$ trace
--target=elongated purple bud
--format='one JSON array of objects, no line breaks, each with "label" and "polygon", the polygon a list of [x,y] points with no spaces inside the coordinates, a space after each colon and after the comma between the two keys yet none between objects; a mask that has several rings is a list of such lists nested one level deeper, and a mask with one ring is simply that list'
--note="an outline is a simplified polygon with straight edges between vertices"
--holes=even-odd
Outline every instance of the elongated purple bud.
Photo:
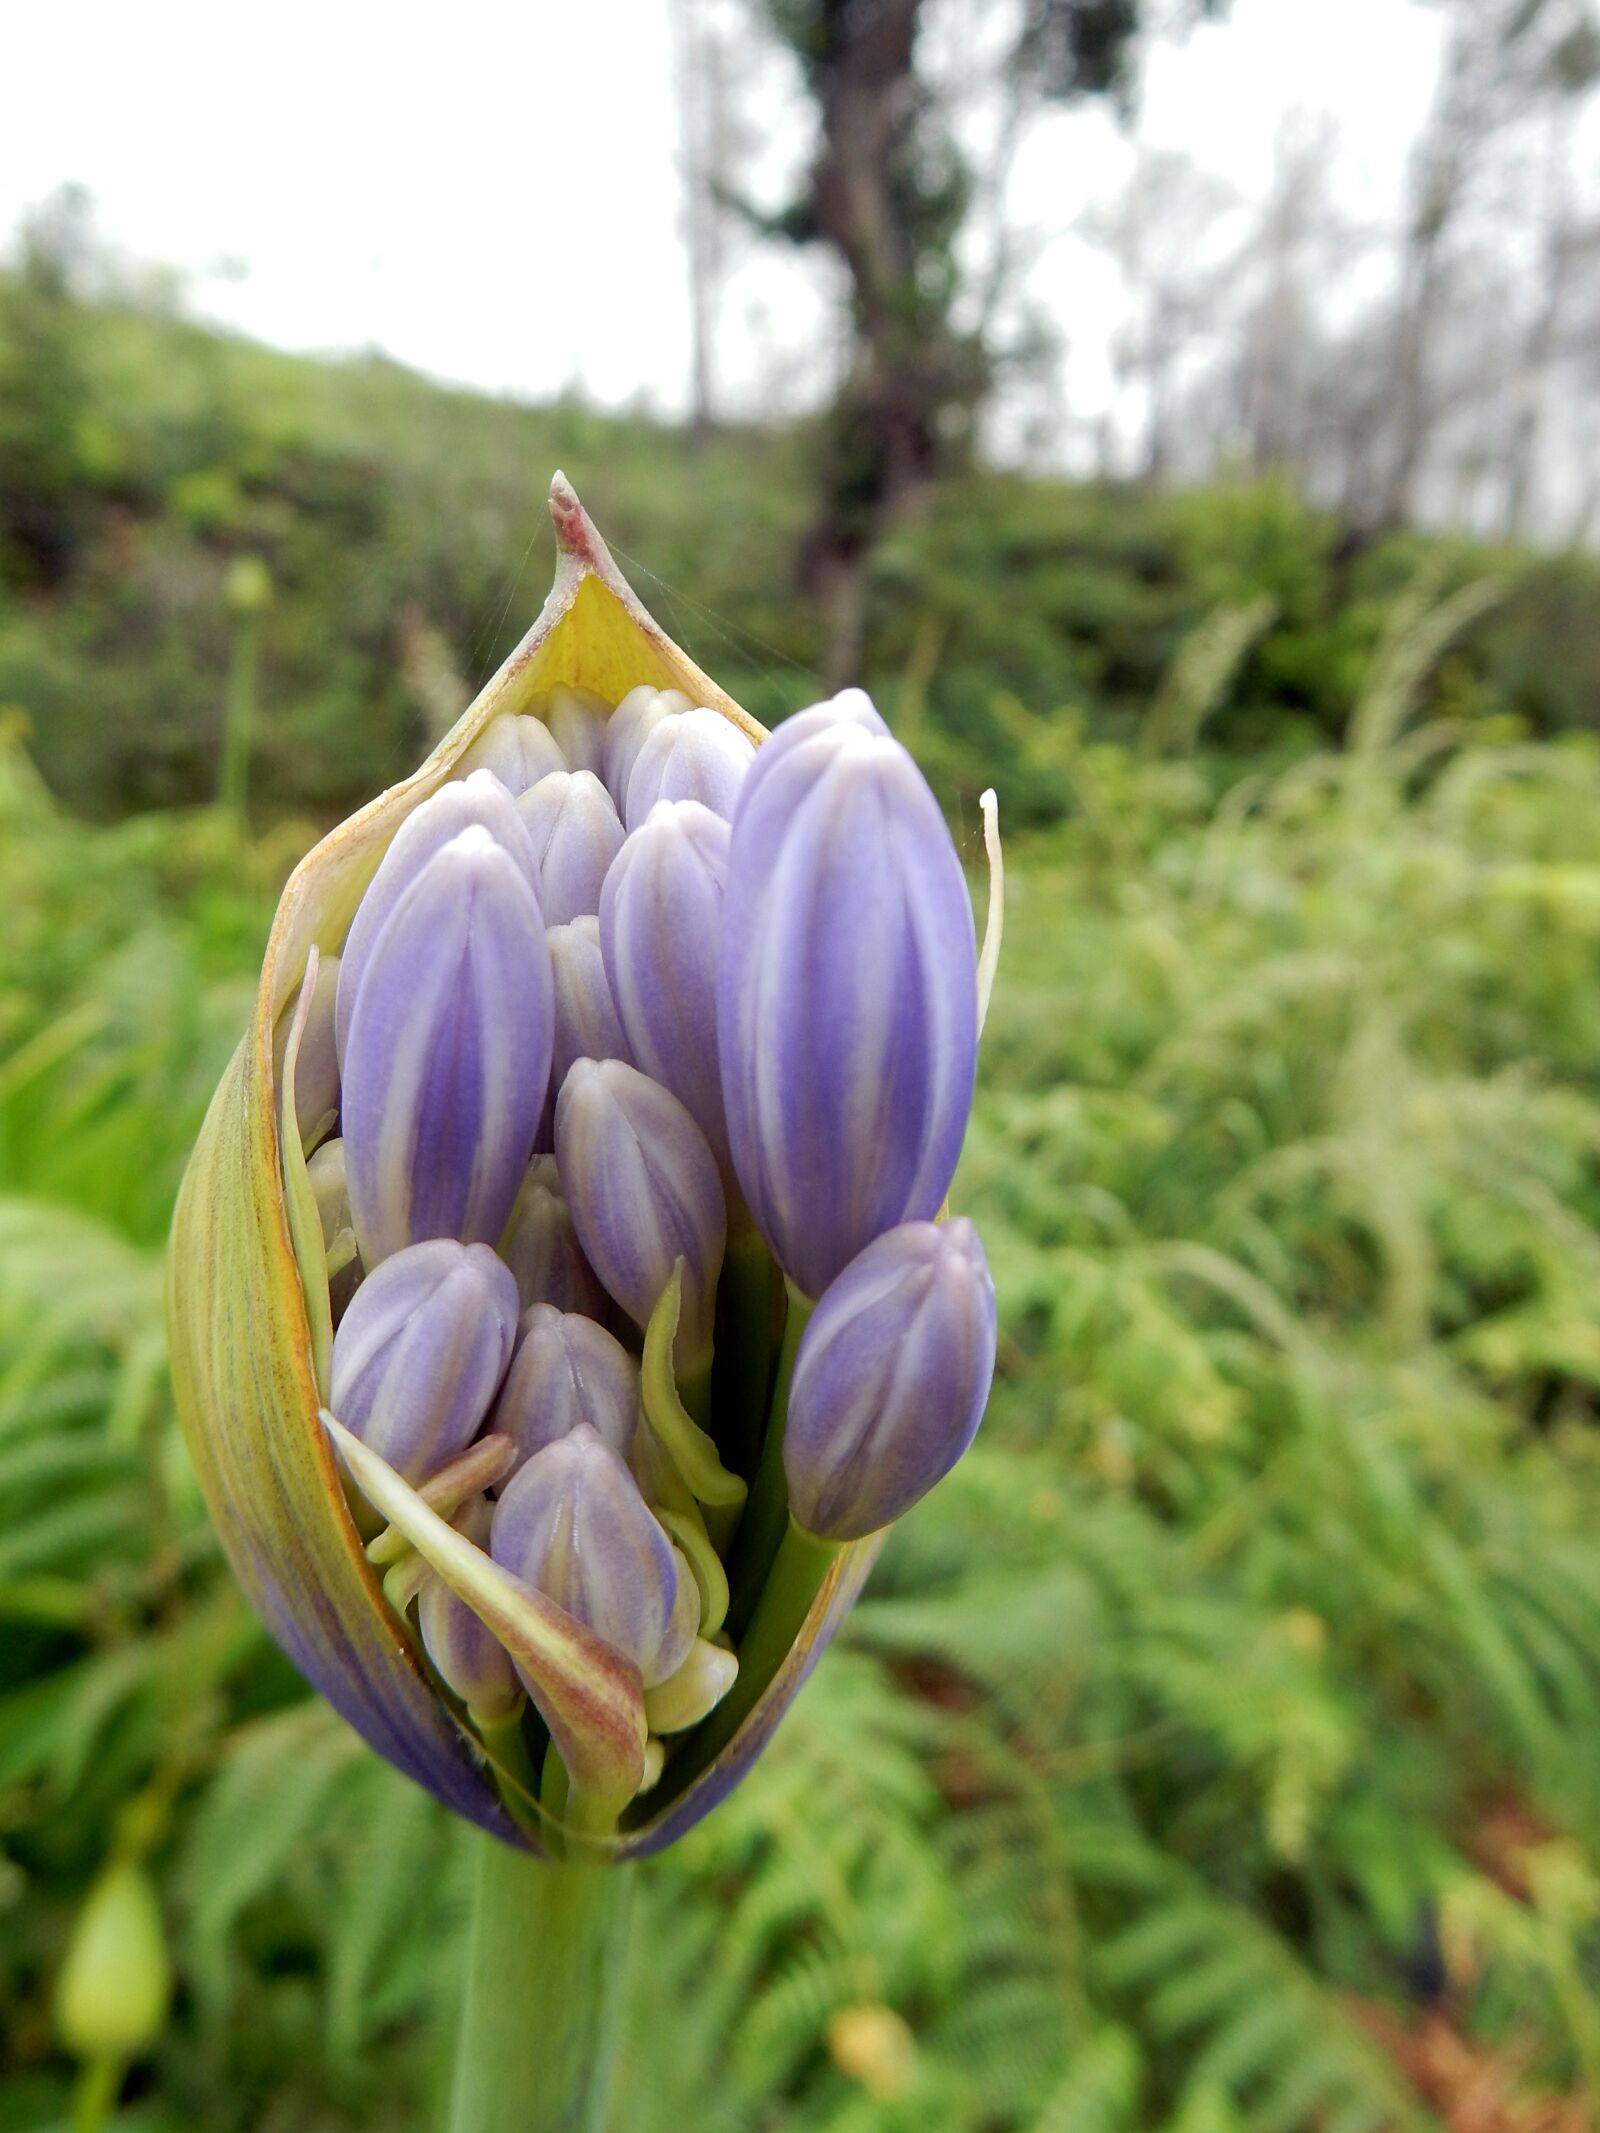
[{"label": "elongated purple bud", "polygon": [[[315,1132],[326,1131],[329,1120],[337,1115],[340,1097],[339,1071],[336,1035],[336,1000],[341,958],[337,956],[320,956],[316,982],[298,1050],[295,1080],[296,1123],[303,1143],[309,1142]],[[293,1017],[293,1003],[280,1017],[275,1033],[274,1056],[275,1075],[281,1092],[287,1042]]]},{"label": "elongated purple bud", "polygon": [[486,1416],[511,1359],[518,1318],[516,1286],[508,1270],[487,1246],[436,1238],[396,1252],[373,1271],[353,1294],[332,1346],[329,1407],[344,1426],[413,1484],[425,1479],[470,1443]]},{"label": "elongated purple bud", "polygon": [[523,795],[517,804],[534,849],[539,903],[547,925],[561,925],[580,915],[596,913],[606,872],[622,845],[624,833],[617,811],[601,781],[587,770],[551,774]]},{"label": "elongated purple bud", "polygon": [[536,716],[504,714],[492,721],[462,758],[459,767],[462,776],[481,770],[492,773],[514,799],[549,774],[568,770],[569,762],[551,729]]},{"label": "elongated purple bud", "polygon": [[373,946],[399,901],[431,860],[463,830],[481,826],[507,851],[532,890],[537,888],[537,869],[527,831],[509,795],[498,778],[484,769],[459,782],[448,783],[413,811],[396,833],[355,914],[339,961],[335,1021],[338,1056],[343,1063],[356,994]]},{"label": "elongated purple bud", "polygon": [[551,1074],[551,1090],[558,1092],[572,1064],[580,1057],[630,1059],[630,1049],[618,1014],[602,953],[601,922],[594,914],[585,914],[563,925],[552,925],[547,934],[554,988],[554,1038]]},{"label": "elongated purple bud", "polygon": [[678,690],[657,690],[646,685],[634,688],[619,702],[606,723],[603,760],[603,778],[620,813],[623,809],[632,769],[642,746],[655,726],[669,715],[690,709],[690,699]]},{"label": "elongated purple bud", "polygon": [[609,1292],[642,1330],[646,1326],[679,1257],[686,1262],[675,1357],[680,1373],[702,1370],[710,1360],[713,1308],[725,1241],[725,1202],[712,1151],[687,1109],[669,1092],[624,1062],[578,1060],[557,1095],[555,1126],[557,1160],[584,1253]]},{"label": "elongated purple bud", "polygon": [[363,1261],[369,1268],[410,1242],[429,1237],[497,1241],[512,1210],[530,1153],[548,1085],[553,1028],[551,964],[536,899],[519,867],[487,829],[474,826],[432,856],[395,906],[367,959],[357,992],[344,1057],[343,1135],[352,1215]]},{"label": "elongated purple bud", "polygon": [[524,1314],[514,1357],[495,1412],[494,1429],[511,1437],[524,1457],[531,1455],[586,1424],[620,1457],[629,1457],[639,1411],[639,1366],[611,1333],[588,1317],[537,1303]]},{"label": "elongated purple bud", "polygon": [[590,690],[558,685],[551,690],[545,709],[545,720],[570,770],[591,772],[598,777],[603,774],[605,729],[608,709],[603,699]]},{"label": "elongated purple bud", "polygon": [[614,1306],[583,1254],[553,1154],[535,1157],[520,1192],[504,1255],[517,1284],[523,1311],[538,1303],[550,1304],[562,1312],[578,1312],[603,1323]]},{"label": "elongated purple bud", "polygon": [[726,718],[704,707],[667,716],[654,725],[639,749],[629,777],[623,814],[629,831],[641,826],[658,800],[697,801],[729,820],[756,752],[752,741]]},{"label": "elongated purple bud", "polygon": [[694,1643],[693,1611],[680,1605],[681,1566],[668,1537],[647,1508],[625,1464],[588,1424],[582,1424],[532,1456],[508,1483],[494,1511],[490,1548],[496,1563],[534,1587],[632,1661],[648,1689],[676,1672]]},{"label": "elongated purple bud", "polygon": [[948,1472],[972,1441],[988,1398],[996,1351],[996,1296],[981,1241],[970,1222],[960,1218],[943,1224],[916,1221],[894,1229],[870,1244],[824,1293],[801,1339],[791,1386],[783,1448],[792,1514],[805,1530],[832,1541],[861,1538],[898,1518]]},{"label": "elongated purple bud", "polygon": [[[437,1577],[429,1577],[419,1593],[418,1610],[422,1638],[431,1661],[451,1691],[466,1704],[470,1716],[480,1727],[505,1722],[521,1702],[524,1694],[509,1654],[475,1613]],[[478,1494],[449,1522],[477,1547],[488,1550],[493,1509],[486,1497]]]},{"label": "elongated purple bud", "polygon": [[889,736],[864,696],[857,691],[788,721],[762,749],[747,779],[732,829],[718,998],[723,1093],[734,1168],[755,1220],[781,1264],[805,1294],[815,1297],[875,1237],[905,1221],[931,1218],[940,1208],[955,1168],[972,1100],[978,1035],[974,928],[961,866],[937,804],[908,753]]},{"label": "elongated purple bud", "polygon": [[657,803],[644,823],[630,835],[609,872],[602,893],[599,924],[606,974],[629,1054],[644,1071],[675,1094],[693,1116],[725,1169],[729,1160],[717,1038],[717,976],[730,832],[725,820],[693,800]]}]

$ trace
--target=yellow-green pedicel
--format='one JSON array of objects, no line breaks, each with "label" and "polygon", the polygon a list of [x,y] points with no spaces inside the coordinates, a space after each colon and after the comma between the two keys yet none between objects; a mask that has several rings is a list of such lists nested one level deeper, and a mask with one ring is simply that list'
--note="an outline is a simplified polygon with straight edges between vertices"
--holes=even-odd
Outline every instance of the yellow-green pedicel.
[{"label": "yellow-green pedicel", "polygon": [[[329,1326],[327,1270],[297,1133],[281,1139],[274,1044],[312,955],[339,955],[358,902],[401,822],[445,782],[492,719],[525,710],[557,684],[589,691],[610,705],[640,684],[680,690],[760,742],[763,730],[670,641],[633,595],[563,477],[550,492],[560,560],[551,594],[531,632],[419,770],[344,822],[302,861],[285,889],[268,942],[253,1018],[212,1103],[178,1198],[169,1271],[170,1346],[177,1406],[204,1492],[234,1569],[271,1632],[298,1667],[377,1750],[455,1810],[510,1843],[541,1849],[562,1837],[511,1773],[492,1768],[484,1746],[438,1687],[364,1551],[320,1413],[327,1397]],[[632,1665],[541,1596],[520,1587],[505,1631],[575,1786],[619,1804],[638,1790],[647,1734],[640,1681]],[[690,1754],[599,1848],[617,1859],[659,1849],[722,1798],[753,1761],[870,1568],[877,1537],[845,1546],[832,1562],[795,1639],[731,1734],[708,1760]],[[514,1819],[502,1802],[520,1794],[525,1811]]]}]

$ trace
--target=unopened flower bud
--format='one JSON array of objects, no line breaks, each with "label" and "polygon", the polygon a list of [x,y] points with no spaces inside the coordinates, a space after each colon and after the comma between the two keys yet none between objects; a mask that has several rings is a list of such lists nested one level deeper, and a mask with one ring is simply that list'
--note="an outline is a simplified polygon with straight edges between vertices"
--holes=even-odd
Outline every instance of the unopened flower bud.
[{"label": "unopened flower bud", "polygon": [[659,800],[695,800],[730,820],[744,780],[756,756],[752,741],[741,731],[710,708],[697,708],[667,716],[656,723],[643,741],[630,772],[623,815],[629,831],[641,825]]},{"label": "unopened flower bud", "polygon": [[600,936],[610,988],[631,1058],[686,1105],[724,1167],[729,1162],[716,1028],[717,978],[730,833],[727,822],[697,801],[658,802],[645,821],[628,838],[606,878],[600,904]]},{"label": "unopened flower bud", "polygon": [[973,920],[959,860],[938,806],[916,766],[858,691],[788,721],[760,752],[744,787],[732,830],[717,1006],[723,1088],[733,1166],[753,1216],[781,1264],[805,1294],[815,1298],[864,1246],[888,1228],[937,1214],[953,1175],[971,1104],[976,1061],[977,1001]]},{"label": "unopened flower bud", "polygon": [[331,1250],[342,1233],[351,1230],[351,1225],[344,1144],[339,1137],[322,1143],[307,1161],[307,1174],[317,1207],[325,1249]]},{"label": "unopened flower bud", "polygon": [[171,1999],[171,1966],[157,1897],[147,1870],[135,1860],[109,1864],[93,1883],[73,1926],[55,1989],[54,2011],[57,2034],[67,2049],[86,2061],[124,2061],[150,2050],[165,2024]]},{"label": "unopened flower bud", "polygon": [[678,1671],[693,1640],[693,1624],[680,1604],[681,1565],[666,1534],[647,1508],[624,1462],[587,1423],[534,1454],[508,1483],[494,1511],[490,1551],[501,1566],[541,1592],[633,1663],[647,1689]]},{"label": "unopened flower bud", "polygon": [[667,716],[690,709],[690,700],[682,691],[641,686],[630,691],[619,702],[606,723],[602,775],[620,813],[624,810],[630,775],[639,752],[652,730]]},{"label": "unopened flower bud", "polygon": [[[504,1722],[521,1702],[523,1690],[508,1652],[477,1615],[437,1577],[429,1577],[423,1585],[418,1598],[418,1617],[423,1641],[431,1661],[452,1692],[462,1700],[476,1725],[491,1726]],[[493,1506],[480,1493],[454,1516],[450,1523],[475,1545],[488,1550]]]},{"label": "unopened flower bud", "polygon": [[799,1344],[782,1447],[793,1517],[810,1533],[829,1540],[856,1539],[889,1524],[923,1496],[957,1462],[978,1429],[990,1387],[996,1350],[996,1295],[981,1242],[970,1221],[902,1224],[868,1245],[823,1294]]},{"label": "unopened flower bud", "polygon": [[550,1087],[558,1093],[573,1062],[580,1057],[630,1059],[630,1050],[618,1013],[602,952],[600,919],[587,913],[563,925],[551,925],[547,935],[554,989],[554,1034]]},{"label": "unopened flower bud", "polygon": [[566,771],[569,762],[551,729],[536,716],[504,714],[491,722],[462,758],[459,767],[463,776],[482,770],[493,774],[512,797],[517,797],[551,773]]},{"label": "unopened flower bud", "polygon": [[680,1257],[685,1264],[675,1356],[680,1373],[703,1371],[710,1359],[713,1307],[725,1242],[725,1202],[712,1151],[689,1112],[670,1092],[624,1062],[578,1060],[567,1075],[557,1099],[555,1125],[557,1157],[579,1239],[601,1282],[641,1329],[647,1325]]},{"label": "unopened flower bud", "polygon": [[329,1405],[342,1424],[408,1480],[416,1483],[436,1471],[472,1440],[490,1408],[511,1358],[518,1320],[517,1288],[508,1269],[487,1246],[434,1238],[394,1253],[369,1274],[350,1300],[333,1342]]},{"label": "unopened flower bud", "polygon": [[600,780],[589,771],[564,771],[548,776],[522,796],[518,806],[534,849],[540,909],[548,926],[561,925],[581,915],[596,912],[606,871],[622,845],[624,831],[616,809]]},{"label": "unopened flower bud", "polygon": [[536,1303],[547,1303],[564,1312],[577,1312],[603,1322],[612,1308],[608,1294],[583,1255],[554,1156],[535,1156],[521,1190],[503,1255],[514,1277],[524,1311]]},{"label": "unopened flower bud", "polygon": [[626,1459],[631,1449],[639,1410],[639,1366],[611,1333],[590,1318],[537,1303],[524,1314],[512,1363],[496,1409],[493,1428],[512,1438],[523,1457],[536,1453],[581,1425],[589,1425],[611,1449]]},{"label": "unopened flower bud", "polygon": [[343,1135],[354,1225],[364,1263],[370,1267],[409,1242],[439,1236],[486,1242],[497,1240],[511,1212],[533,1143],[548,1084],[553,1027],[551,964],[537,902],[519,867],[487,829],[466,829],[431,857],[398,902],[368,956],[356,996],[344,1057]]},{"label": "unopened flower bud", "polygon": [[545,709],[545,721],[559,746],[568,769],[602,775],[607,707],[603,699],[590,690],[558,685],[551,690]]},{"label": "unopened flower bud", "polygon": [[537,889],[537,871],[527,831],[500,779],[482,770],[464,780],[449,782],[416,808],[397,830],[353,917],[337,972],[335,1027],[339,1062],[343,1064],[356,995],[372,949],[394,909],[434,857],[467,828],[482,827],[505,849],[531,888]]},{"label": "unopened flower bud", "polygon": [[[340,1099],[338,1055],[336,1037],[336,1002],[341,958],[333,954],[319,957],[314,990],[300,1039],[295,1071],[296,1123],[303,1143],[309,1144],[315,1135],[326,1132],[337,1115]],[[274,1043],[274,1074],[281,1092],[286,1049],[293,1016],[292,1004],[279,1019]]]}]

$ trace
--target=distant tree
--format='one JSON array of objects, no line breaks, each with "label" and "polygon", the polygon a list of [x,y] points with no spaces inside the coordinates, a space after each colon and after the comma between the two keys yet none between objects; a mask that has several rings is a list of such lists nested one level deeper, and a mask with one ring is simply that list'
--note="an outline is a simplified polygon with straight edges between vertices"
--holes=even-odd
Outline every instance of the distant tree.
[{"label": "distant tree", "polygon": [[743,23],[715,0],[669,0],[684,201],[683,222],[690,318],[690,430],[696,443],[704,442],[718,419],[717,339],[722,303],[737,247],[741,221],[734,207],[754,145],[748,124],[741,116],[741,95],[750,57]]},{"label": "distant tree", "polygon": [[52,587],[68,573],[77,545],[82,421],[89,397],[80,350],[78,295],[90,254],[88,197],[79,187],[66,187],[23,220],[16,270],[0,278],[0,575],[22,583]]}]

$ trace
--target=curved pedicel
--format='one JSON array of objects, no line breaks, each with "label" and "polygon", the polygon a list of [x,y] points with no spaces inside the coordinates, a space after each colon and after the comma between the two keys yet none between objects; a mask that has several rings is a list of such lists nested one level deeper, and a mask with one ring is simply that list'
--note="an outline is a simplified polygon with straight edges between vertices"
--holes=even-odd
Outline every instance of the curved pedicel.
[{"label": "curved pedicel", "polygon": [[[554,586],[534,627],[415,775],[381,794],[326,837],[298,865],[282,895],[268,942],[252,1021],[214,1096],[177,1200],[169,1265],[169,1334],[176,1405],[204,1494],[235,1574],[272,1635],[296,1666],[377,1751],[455,1811],[512,1844],[539,1845],[506,1816],[477,1745],[442,1700],[366,1558],[322,1423],[311,1328],[292,1237],[279,1140],[273,1034],[300,986],[310,950],[338,954],[361,896],[400,823],[447,779],[490,722],[562,683],[615,703],[638,684],[673,690],[717,711],[759,745],[764,730],[678,649],[637,601],[563,476],[556,475],[549,498],[559,554]],[[636,1804],[640,1818],[608,1847],[616,1857],[649,1854],[673,1840],[726,1795],[752,1764],[862,1584],[880,1543],[877,1536],[843,1549],[813,1603],[793,1649],[730,1743],[676,1798]]]}]

